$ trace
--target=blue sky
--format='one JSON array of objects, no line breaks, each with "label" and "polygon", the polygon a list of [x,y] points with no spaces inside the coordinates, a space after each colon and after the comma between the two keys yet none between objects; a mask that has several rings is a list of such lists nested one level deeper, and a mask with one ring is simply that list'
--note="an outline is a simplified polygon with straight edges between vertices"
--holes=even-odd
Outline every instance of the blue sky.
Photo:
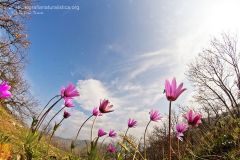
[{"label": "blue sky", "polygon": [[[178,103],[190,104],[192,90],[184,75],[187,63],[205,47],[212,36],[217,35],[223,31],[238,33],[239,24],[234,16],[239,15],[238,7],[240,7],[240,2],[232,0],[228,1],[220,0],[204,1],[186,0],[182,1],[176,0],[172,1],[150,0],[72,0],[43,0],[33,5],[46,6],[64,5],[69,6],[79,6],[79,10],[34,10],[40,14],[33,14],[27,24],[27,29],[31,43],[29,54],[29,62],[25,74],[32,87],[32,92],[43,104],[51,97],[58,93],[61,87],[71,82],[77,85],[81,95],[76,101],[76,108],[72,109],[73,115],[62,127],[61,136],[66,137],[72,137],[77,128],[94,106],[98,105],[100,99],[107,98],[114,104],[115,110],[111,115],[102,117],[96,127],[106,126],[110,130],[110,126],[114,129],[123,131],[126,125],[121,122],[126,122],[129,117],[136,118],[139,122],[139,126],[136,130],[138,135],[142,133],[148,120],[148,113],[151,108],[158,109],[164,115],[167,111],[167,102],[162,93],[165,79],[175,76],[178,81],[183,81],[188,89]],[[86,128],[83,132],[87,134],[88,130]],[[69,125],[74,126],[68,130]],[[228,11],[223,14],[223,10]]]}]

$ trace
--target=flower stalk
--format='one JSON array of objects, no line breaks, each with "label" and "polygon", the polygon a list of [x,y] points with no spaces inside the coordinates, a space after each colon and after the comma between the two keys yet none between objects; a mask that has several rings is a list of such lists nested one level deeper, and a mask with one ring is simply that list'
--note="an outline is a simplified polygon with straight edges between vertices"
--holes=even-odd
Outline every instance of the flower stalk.
[{"label": "flower stalk", "polygon": [[49,149],[49,145],[51,142],[52,138],[54,134],[57,130],[63,121],[63,120],[68,118],[72,115],[68,112],[66,111],[64,111],[63,117],[59,123],[55,123],[52,133],[50,137],[49,144],[48,142],[47,154]]},{"label": "flower stalk", "polygon": [[183,83],[182,83],[179,85],[178,86],[175,78],[173,78],[171,84],[168,79],[167,81],[166,79],[165,84],[165,89],[166,97],[169,102],[169,124],[168,141],[168,160],[171,160],[171,149],[172,151],[171,142],[171,105],[172,101],[178,100],[177,99],[186,89],[187,88],[183,88]]},{"label": "flower stalk", "polygon": [[[128,131],[130,127],[129,126],[125,132],[123,139],[122,144],[124,144],[126,136],[127,136]],[[125,149],[124,155],[124,159],[126,160],[126,158],[127,150]],[[122,152],[122,147],[121,150]]]},{"label": "flower stalk", "polygon": [[40,141],[43,133],[45,132],[52,121],[65,107],[65,106],[61,108],[49,121],[46,126],[42,131],[40,135],[38,140]]},{"label": "flower stalk", "polygon": [[76,136],[74,140],[72,141],[71,146],[71,152],[73,152],[74,147],[75,149],[75,144],[74,144],[76,141],[82,128],[88,120],[94,116],[95,115],[92,115],[88,117],[82,124],[79,128]]},{"label": "flower stalk", "polygon": [[65,106],[61,108],[49,121],[43,131],[44,132],[48,127],[54,118],[65,108]]},{"label": "flower stalk", "polygon": [[53,97],[52,97],[44,107],[41,111],[37,117],[38,120],[39,118],[43,112],[47,107],[50,103],[51,101],[60,96],[61,95],[57,95]]},{"label": "flower stalk", "polygon": [[48,108],[49,109],[45,111],[43,115],[42,115],[40,119],[36,125],[35,129],[32,131],[37,131],[38,130],[45,119],[47,115],[53,108],[58,102],[62,100],[62,97],[60,98]]},{"label": "flower stalk", "polygon": [[90,138],[92,142],[93,134],[93,130],[95,122],[97,118],[97,116],[95,116],[95,117],[92,124],[91,129],[91,137]]},{"label": "flower stalk", "polygon": [[147,158],[146,144],[146,135],[147,129],[151,121],[152,120],[150,120],[147,125],[145,129],[144,136],[144,159],[146,160]]},{"label": "flower stalk", "polygon": [[169,101],[169,123],[168,138],[168,146],[169,144],[168,149],[168,160],[171,160],[171,147],[172,149],[171,144],[171,101]]}]

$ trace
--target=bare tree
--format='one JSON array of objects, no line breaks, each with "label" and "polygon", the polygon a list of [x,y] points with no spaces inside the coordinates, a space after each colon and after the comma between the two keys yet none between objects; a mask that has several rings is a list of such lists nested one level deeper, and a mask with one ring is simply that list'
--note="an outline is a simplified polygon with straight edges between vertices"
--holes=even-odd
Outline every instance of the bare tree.
[{"label": "bare tree", "polygon": [[203,50],[193,62],[189,66],[187,74],[188,78],[192,83],[195,89],[196,93],[194,97],[197,102],[210,114],[211,113],[217,117],[222,112],[227,112],[233,117],[240,117],[239,98],[240,81],[239,64],[239,54],[237,48],[237,38],[228,34],[223,33],[220,38],[214,38],[210,43],[209,48]]},{"label": "bare tree", "polygon": [[1,35],[0,48],[5,48],[5,52],[8,54],[9,53],[14,53],[11,58],[15,57],[15,60],[24,60],[26,56],[26,54],[25,50],[28,46],[29,45],[29,41],[27,39],[27,35],[25,32],[24,23],[30,12],[29,7],[31,5],[31,1],[29,0],[1,0],[0,5],[0,27]]},{"label": "bare tree", "polygon": [[24,22],[28,18],[29,10],[31,2],[30,0],[1,0],[0,3],[0,69],[0,79],[8,82],[12,87],[11,91],[13,94],[13,98],[0,102],[6,105],[11,111],[22,117],[24,116],[28,116],[33,113],[33,107],[37,105],[36,100],[32,96],[29,90],[29,87],[27,83],[23,78],[23,73],[25,65],[27,62],[27,49],[29,45],[29,41],[27,39],[27,34],[25,33]]}]

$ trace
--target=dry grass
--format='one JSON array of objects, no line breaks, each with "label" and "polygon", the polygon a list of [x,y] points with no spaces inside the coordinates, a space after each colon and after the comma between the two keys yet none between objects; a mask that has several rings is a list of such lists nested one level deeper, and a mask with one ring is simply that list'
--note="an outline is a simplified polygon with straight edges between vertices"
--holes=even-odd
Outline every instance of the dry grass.
[{"label": "dry grass", "polygon": [[[29,130],[22,122],[15,118],[15,116],[8,112],[5,108],[0,105],[0,160],[6,160],[9,158],[6,158],[8,155],[16,157],[20,155],[24,155],[25,153],[23,148],[26,137],[29,132]],[[43,156],[46,152],[48,146],[47,141],[48,141],[48,137],[43,137],[35,149],[39,152],[39,156]],[[51,145],[50,144],[49,153],[50,154],[57,157],[65,157],[69,154],[65,152]],[[7,142],[2,142],[3,138],[5,140],[6,138]]]}]

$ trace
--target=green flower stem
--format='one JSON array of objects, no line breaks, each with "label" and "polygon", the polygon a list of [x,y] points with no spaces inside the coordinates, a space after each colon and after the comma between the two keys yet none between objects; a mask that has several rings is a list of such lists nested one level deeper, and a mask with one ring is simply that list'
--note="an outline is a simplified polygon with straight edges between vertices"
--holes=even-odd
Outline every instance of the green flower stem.
[{"label": "green flower stem", "polygon": [[89,119],[93,117],[93,115],[90,116],[84,121],[80,127],[74,140],[75,141],[76,141],[80,132],[82,128]]},{"label": "green flower stem", "polygon": [[65,107],[65,106],[61,108],[50,120],[47,124],[46,126],[41,132],[38,140],[40,141],[44,132],[45,132],[52,121]]},{"label": "green flower stem", "polygon": [[47,124],[45,128],[44,127],[43,132],[46,130],[54,118],[65,108],[65,106],[61,108],[50,120]]},{"label": "green flower stem", "polygon": [[100,147],[101,146],[100,148],[102,148],[102,146],[107,137],[105,137],[101,143]]},{"label": "green flower stem", "polygon": [[[129,127],[128,127],[125,133],[124,138],[126,137],[129,129]],[[126,149],[124,155],[125,153],[124,158],[126,160],[126,156],[127,152]],[[124,144],[124,140],[123,138],[123,142]]]},{"label": "green flower stem", "polygon": [[[49,146],[51,142],[53,136],[58,128],[61,124],[65,118],[61,118],[63,119],[57,124],[55,124],[55,125],[51,135],[49,141],[47,149],[47,153],[48,155],[49,147]],[[56,127],[57,125],[57,128],[54,128]]]},{"label": "green flower stem", "polygon": [[72,142],[71,147],[71,152],[73,152],[74,146],[74,144],[76,141],[82,128],[89,119],[93,117],[93,115],[92,115],[88,117],[82,124],[79,129],[75,138]]},{"label": "green flower stem", "polygon": [[172,150],[171,143],[171,101],[169,101],[169,125],[168,140],[169,145],[168,143],[169,146],[168,147],[168,160],[171,160],[171,148]]},{"label": "green flower stem", "polygon": [[53,105],[52,103],[52,107],[51,105],[48,110],[46,110],[44,114],[43,114],[37,124],[35,129],[34,130],[34,131],[38,130],[43,122],[47,115],[50,111],[62,98],[63,97],[59,98]]},{"label": "green flower stem", "polygon": [[57,129],[61,124],[65,118],[61,118],[63,119],[57,124],[58,127],[54,130],[53,131],[50,137],[50,143],[51,141],[51,140]]},{"label": "green flower stem", "polygon": [[93,130],[95,122],[97,118],[97,116],[95,116],[95,117],[92,124],[91,129],[91,135],[90,139],[92,142],[93,134]]},{"label": "green flower stem", "polygon": [[55,96],[48,101],[48,103],[47,103],[39,114],[37,118],[38,120],[40,116],[49,104],[52,100],[60,96],[61,95],[57,95]]},{"label": "green flower stem", "polygon": [[144,136],[144,159],[146,160],[147,155],[146,157],[147,154],[146,153],[146,135],[147,129],[151,121],[152,120],[150,120],[147,125],[145,129]]}]

